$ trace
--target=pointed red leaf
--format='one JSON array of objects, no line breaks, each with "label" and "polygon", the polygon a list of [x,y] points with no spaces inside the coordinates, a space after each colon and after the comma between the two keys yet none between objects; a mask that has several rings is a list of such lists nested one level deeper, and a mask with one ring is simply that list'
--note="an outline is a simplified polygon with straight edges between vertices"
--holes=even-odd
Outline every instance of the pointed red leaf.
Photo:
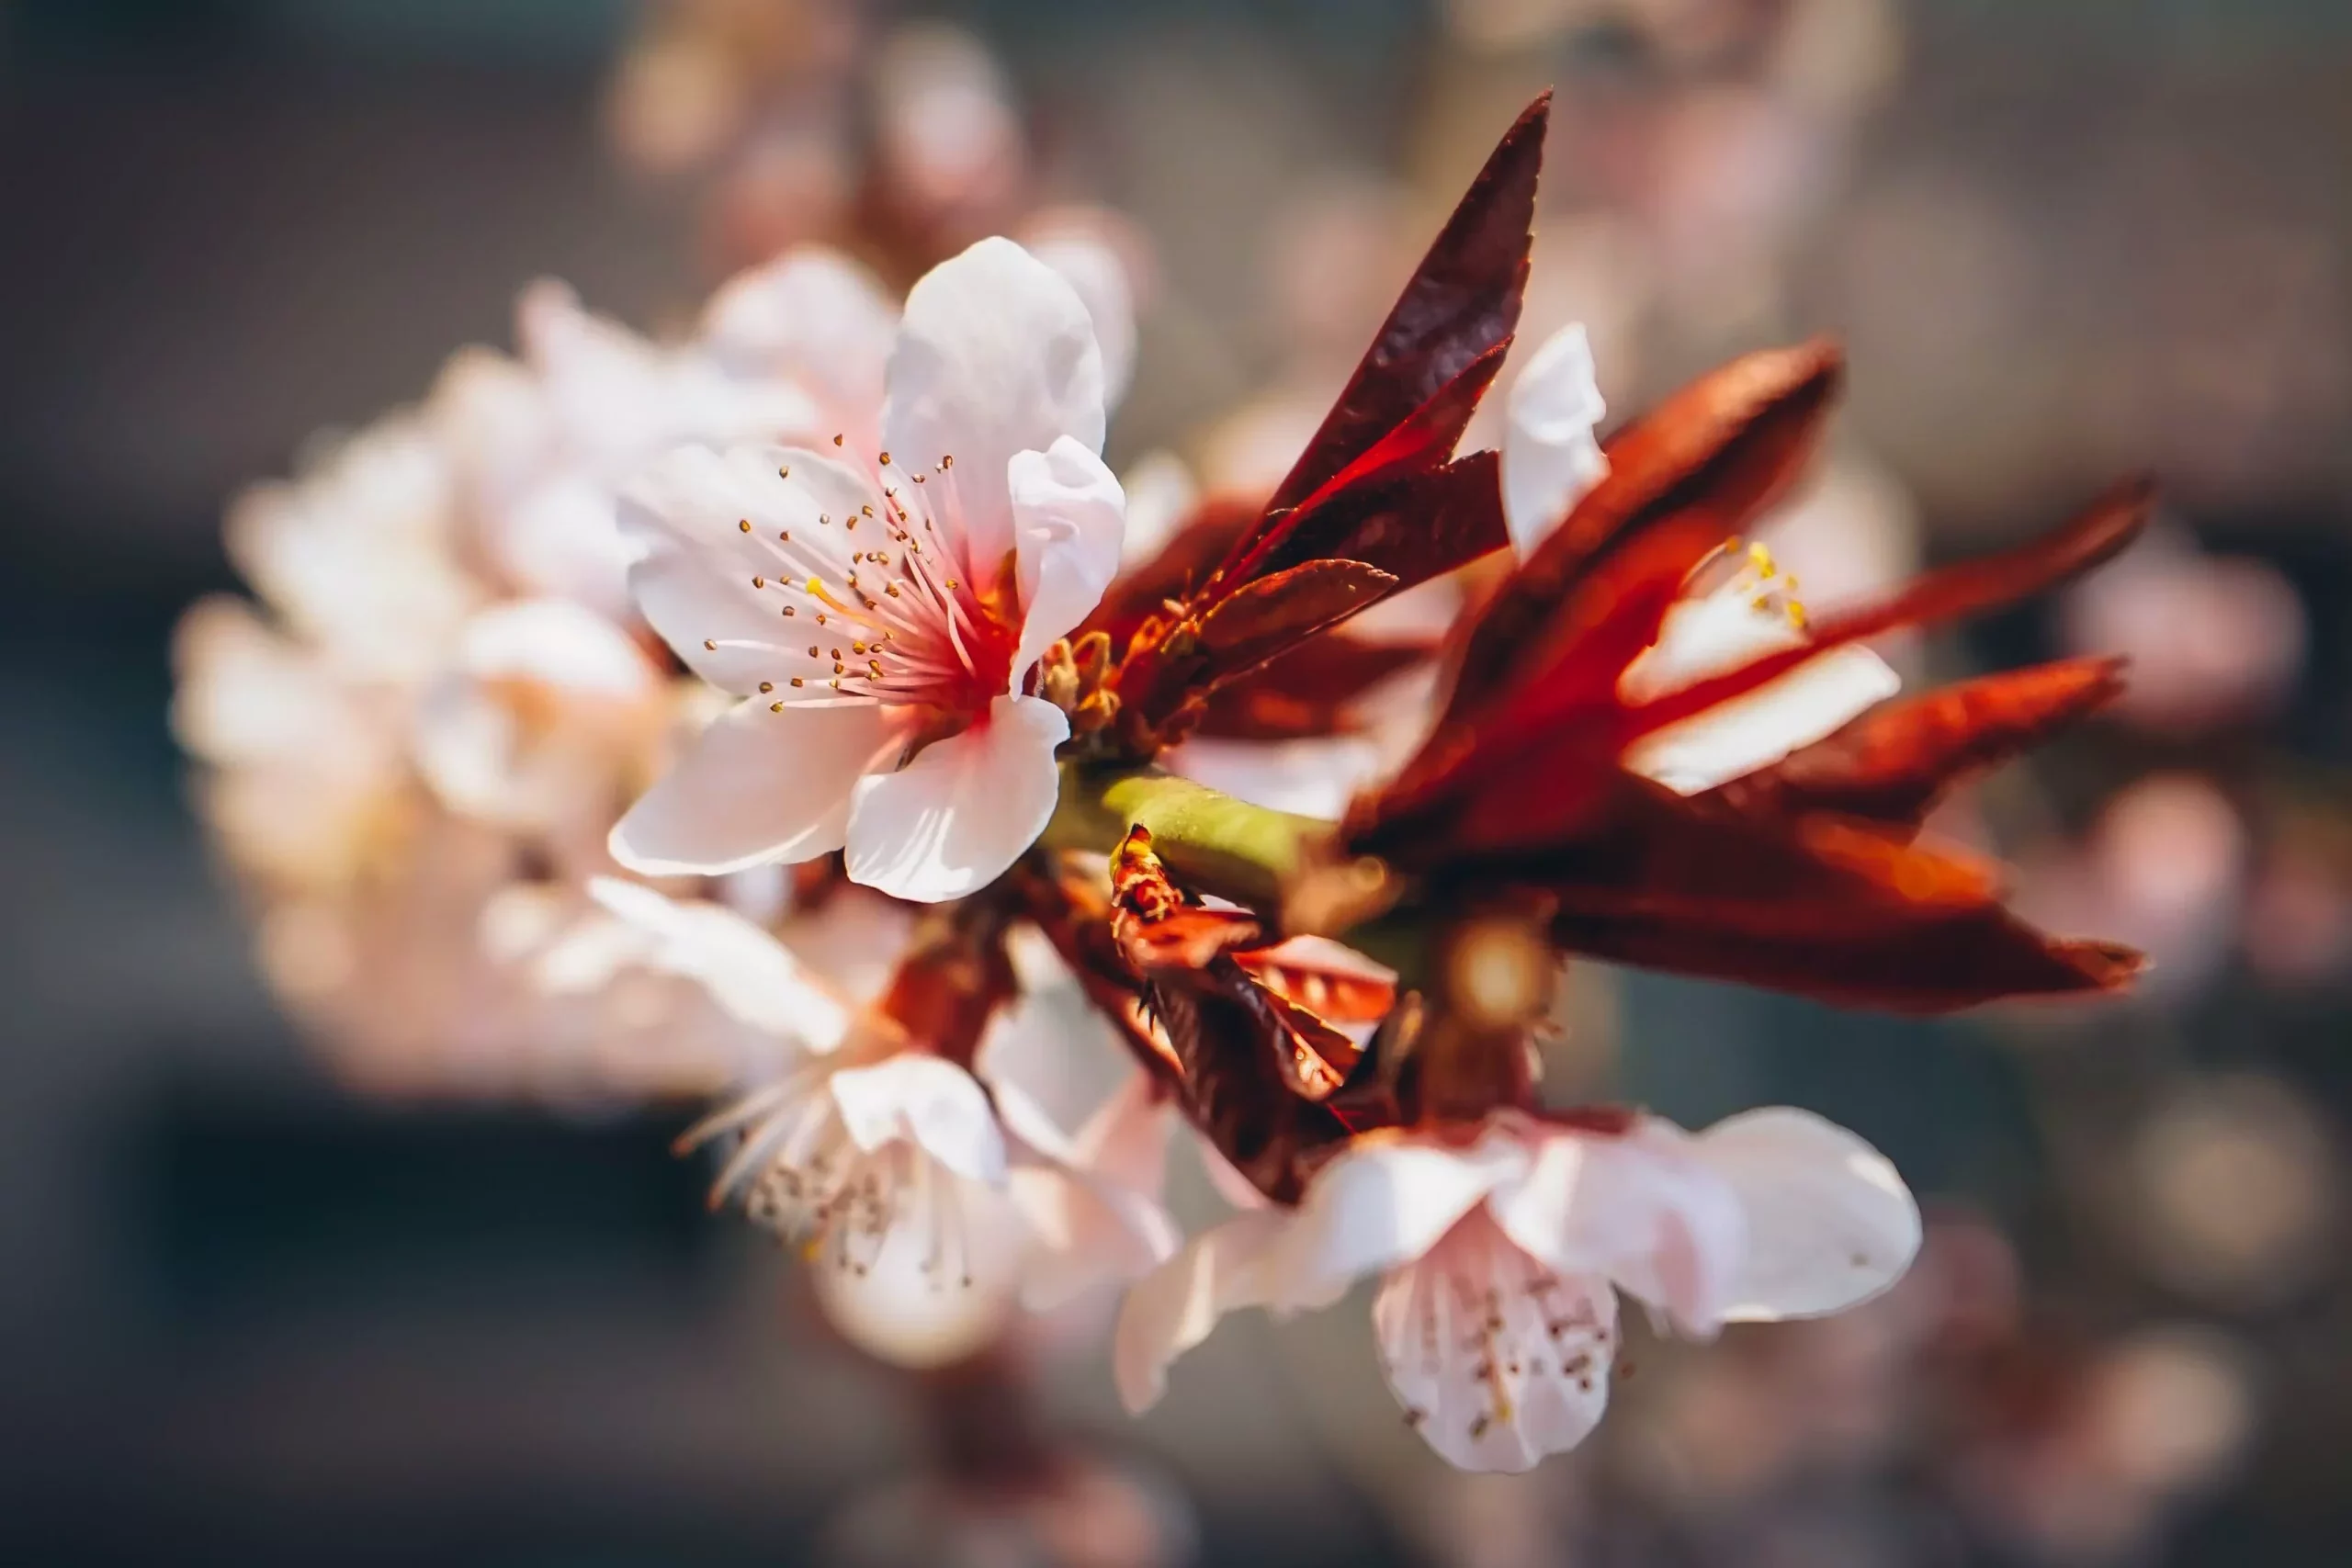
[{"label": "pointed red leaf", "polygon": [[1628,711],[1623,739],[1625,743],[1751,692],[1838,647],[1899,628],[1963,617],[2038,593],[2110,558],[2138,536],[2153,513],[2154,491],[2146,479],[2134,479],[2117,487],[2062,528],[2014,549],[1933,571],[1883,600],[1820,618],[1812,627],[1809,642],[1653,699]]},{"label": "pointed red leaf", "polygon": [[2114,699],[2123,690],[2121,659],[2073,659],[1993,675],[1882,705],[1824,740],[1792,754],[1783,761],[1724,786],[1720,794],[1745,811],[1774,814],[1829,810],[1915,828],[1954,783],[1968,775],[1988,771]]},{"label": "pointed red leaf", "polygon": [[[1535,193],[1551,99],[1547,92],[1528,107],[1510,128],[1423,258],[1340,396],[1272,501],[1273,509],[1294,507],[1370,449],[1484,355],[1510,341],[1517,324],[1527,276]],[[1462,432],[1458,425],[1445,443],[1447,452]]]}]

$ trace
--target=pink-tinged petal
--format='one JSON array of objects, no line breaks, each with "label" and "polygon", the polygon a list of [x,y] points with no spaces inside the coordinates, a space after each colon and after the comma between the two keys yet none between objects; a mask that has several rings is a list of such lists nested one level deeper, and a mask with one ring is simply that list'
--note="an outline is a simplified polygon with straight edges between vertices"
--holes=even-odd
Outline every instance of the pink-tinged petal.
[{"label": "pink-tinged petal", "polygon": [[1697,1156],[1688,1134],[1656,1118],[1645,1118],[1623,1136],[1570,1128],[1548,1129],[1537,1135],[1533,1156],[1523,1179],[1498,1191],[1487,1207],[1511,1241],[1560,1276],[1600,1276],[1668,1313],[1681,1330],[1701,1337],[1715,1333],[1747,1252],[1744,1212],[1735,1190]]},{"label": "pink-tinged petal", "polygon": [[1520,1180],[1526,1172],[1529,1153],[1522,1138],[1511,1130],[1491,1127],[1466,1149],[1400,1132],[1361,1137],[1317,1173],[1268,1268],[1273,1304],[1286,1310],[1309,1310],[1329,1305],[1359,1278],[1407,1264],[1430,1249],[1467,1213],[1498,1189]]},{"label": "pink-tinged petal", "polygon": [[1181,1251],[1129,1288],[1117,1321],[1113,1343],[1114,1378],[1127,1411],[1137,1414],[1156,1404],[1164,1390],[1168,1364],[1205,1338],[1222,1314],[1244,1306],[1266,1304],[1265,1256],[1291,1221],[1291,1211],[1270,1208],[1241,1213],[1194,1237]]},{"label": "pink-tinged petal", "polygon": [[948,1170],[967,1180],[1001,1185],[1006,1172],[1006,1145],[995,1110],[978,1082],[966,1069],[937,1056],[904,1051],[872,1066],[842,1069],[832,1074],[828,1083],[848,1135],[859,1147],[871,1153],[894,1141],[906,1142]]},{"label": "pink-tinged petal", "polygon": [[1142,1072],[1135,1072],[1071,1137],[1017,1084],[981,1069],[1012,1153],[1009,1187],[1029,1226],[1035,1250],[1023,1298],[1031,1311],[1051,1311],[1096,1283],[1134,1279],[1170,1256],[1182,1239],[1181,1230],[1158,1202],[1171,1110]]},{"label": "pink-tinged petal", "polygon": [[587,889],[600,905],[642,939],[641,961],[650,967],[698,981],[728,1013],[747,1024],[819,1053],[835,1051],[848,1034],[854,1016],[852,1009],[764,929],[723,906],[707,901],[673,899],[652,888],[616,877],[596,877]]},{"label": "pink-tinged petal", "polygon": [[1517,553],[1524,561],[1609,470],[1595,432],[1607,409],[1598,388],[1593,359],[1584,327],[1577,323],[1560,330],[1538,349],[1519,375],[1509,395],[1500,467],[1506,525]]},{"label": "pink-tinged petal", "polygon": [[705,728],[673,770],[635,804],[611,832],[609,849],[619,864],[646,875],[720,874],[767,862],[798,862],[843,847],[855,786],[867,770],[899,742],[898,710],[865,705],[786,708],[778,713],[756,699],[738,705]]},{"label": "pink-tinged petal", "polygon": [[1727,1321],[1764,1321],[1838,1313],[1890,1288],[1908,1268],[1921,1243],[1921,1220],[1916,1201],[1891,1163],[1862,1139],[1807,1111],[1772,1107],[1729,1118],[1696,1136],[1694,1153],[1738,1193],[1746,1213],[1748,1242],[1745,1262],[1732,1285],[1723,1316]]},{"label": "pink-tinged petal", "polygon": [[640,612],[685,663],[707,680],[740,695],[756,694],[760,681],[775,676],[783,648],[805,641],[806,607],[799,621],[785,617],[777,581],[798,580],[813,564],[834,585],[853,568],[849,556],[861,540],[844,525],[846,519],[882,501],[865,478],[832,457],[804,448],[757,445],[718,450],[693,446],[670,452],[639,475],[621,500],[618,525],[629,556],[628,589]]},{"label": "pink-tinged petal", "polygon": [[1011,669],[1012,690],[1017,691],[1031,666],[1053,643],[1071,631],[1093,610],[1120,565],[1125,496],[1116,477],[1090,448],[1065,435],[1046,451],[1023,451],[1012,457],[1008,472],[1023,626]]},{"label": "pink-tinged petal", "polygon": [[963,1179],[932,1161],[911,1152],[892,1157],[886,1228],[879,1238],[824,1239],[811,1263],[813,1291],[824,1314],[852,1343],[890,1364],[919,1370],[945,1366],[971,1356],[1002,1337],[1018,1307],[1026,1249],[1022,1220],[1010,1195],[989,1185]]},{"label": "pink-tinged petal", "polygon": [[1472,1210],[1427,1256],[1390,1274],[1372,1306],[1384,1377],[1417,1431],[1443,1458],[1463,1470],[1518,1472],[1577,1444],[1596,1427],[1606,1406],[1615,1334],[1615,1296],[1606,1280],[1589,1276],[1557,1277],[1510,1242],[1482,1210]]},{"label": "pink-tinged petal", "polygon": [[926,471],[949,456],[955,459],[953,491],[960,513],[967,563],[980,586],[989,586],[1013,543],[1008,468],[1016,452],[1046,450],[1066,434],[1094,453],[1102,448],[1105,419],[1102,359],[1087,308],[1066,281],[1010,240],[990,237],[932,269],[910,289],[887,374],[888,395],[882,417],[883,448],[911,473]]},{"label": "pink-tinged petal", "polygon": [[936,902],[970,894],[992,882],[1034,844],[1053,812],[1059,786],[1054,750],[1069,735],[1067,715],[1037,697],[994,698],[988,718],[960,734],[934,743],[898,772],[859,781],[847,830],[847,871],[853,880],[911,902]]},{"label": "pink-tinged petal", "polygon": [[1238,1169],[1207,1138],[1195,1136],[1192,1142],[1211,1189],[1232,1209],[1247,1212],[1268,1208],[1272,1201],[1260,1189]]},{"label": "pink-tinged petal", "polygon": [[[862,411],[869,423],[884,396],[884,370],[897,327],[897,311],[872,273],[854,259],[826,247],[797,247],[763,265],[739,273],[716,292],[702,319],[701,342],[720,364],[738,376],[789,375],[819,390],[828,406],[848,420]],[[846,431],[861,451],[870,450],[875,432],[870,428]]]}]

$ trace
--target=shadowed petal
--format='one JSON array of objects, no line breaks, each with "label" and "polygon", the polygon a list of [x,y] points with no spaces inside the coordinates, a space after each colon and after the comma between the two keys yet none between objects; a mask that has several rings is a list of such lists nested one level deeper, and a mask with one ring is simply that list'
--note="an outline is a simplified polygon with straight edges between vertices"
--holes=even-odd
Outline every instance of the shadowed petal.
[{"label": "shadowed petal", "polygon": [[1888,1289],[1906,1270],[1921,1242],[1921,1222],[1916,1201],[1891,1164],[1864,1140],[1807,1111],[1772,1107],[1735,1116],[1697,1134],[1694,1153],[1738,1193],[1747,1217],[1747,1254],[1722,1315],[1727,1321],[1762,1321],[1824,1314],[1849,1308]]},{"label": "shadowed petal", "polygon": [[1264,1255],[1291,1219],[1288,1210],[1267,1209],[1240,1213],[1197,1236],[1173,1257],[1130,1287],[1117,1321],[1113,1346],[1114,1378],[1125,1407],[1137,1415],[1156,1403],[1164,1391],[1166,1368],[1176,1357],[1204,1340],[1223,1314],[1267,1301],[1262,1268]]},{"label": "shadowed petal", "polygon": [[842,847],[851,817],[854,788],[866,771],[899,738],[897,711],[874,705],[786,708],[777,713],[755,699],[739,705],[708,726],[673,768],[612,829],[609,848],[620,864],[645,874],[718,874],[769,862],[806,860]]},{"label": "shadowed petal", "polygon": [[909,901],[935,902],[968,894],[992,882],[1034,843],[1053,812],[1059,787],[1054,750],[1069,735],[1068,718],[1058,708],[1035,696],[996,697],[985,722],[927,748],[902,770],[858,781],[847,827],[847,867],[852,879]]},{"label": "shadowed petal", "polygon": [[1594,363],[1584,326],[1573,323],[1546,341],[1521,371],[1510,392],[1501,461],[1504,513],[1517,554],[1524,560],[1609,470],[1595,431],[1607,410],[1597,385]]},{"label": "shadowed petal", "polygon": [[1025,615],[1010,671],[1015,692],[1031,667],[1052,643],[1074,630],[1094,608],[1119,567],[1125,500],[1117,478],[1091,450],[1065,435],[1045,451],[1022,451],[1012,457],[1008,473],[1021,603]]}]

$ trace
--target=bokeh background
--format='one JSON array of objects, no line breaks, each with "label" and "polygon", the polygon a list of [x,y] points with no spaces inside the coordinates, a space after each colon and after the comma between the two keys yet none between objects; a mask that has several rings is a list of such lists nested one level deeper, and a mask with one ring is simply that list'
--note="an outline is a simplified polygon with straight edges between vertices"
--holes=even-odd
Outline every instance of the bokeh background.
[{"label": "bokeh background", "polygon": [[796,0],[12,0],[0,12],[0,840],[7,934],[0,977],[0,1555],[13,1562],[672,1563],[940,1562],[902,1500],[935,1442],[908,1386],[826,1344],[772,1247],[700,1205],[701,1173],[666,1150],[686,1113],[356,1096],[282,1021],[253,969],[245,924],[192,818],[165,717],[169,628],[192,596],[234,584],[218,541],[223,499],[290,464],[311,436],[419,395],[457,344],[507,342],[515,291],[546,274],[646,330],[683,321],[716,277],[796,240],[843,240],[898,269],[1040,204],[1114,209],[1142,306],[1136,388],[1112,433],[1114,460],[1165,447],[1236,483],[1287,458],[1458,186],[1528,95],[1558,86],[1530,326],[1587,320],[1619,411],[1733,351],[1824,330],[1848,343],[1853,389],[1820,482],[1773,530],[1823,599],[2052,523],[2119,471],[2154,468],[2170,499],[2159,536],[2071,595],[1900,652],[1942,677],[2079,647],[2132,653],[2141,684],[2121,712],[1984,790],[1945,826],[1999,847],[2032,914],[2147,945],[2159,967],[2132,1001],[1899,1024],[1734,991],[1579,968],[1556,1092],[1629,1095],[1690,1122],[1770,1100],[1815,1106],[1888,1150],[1934,1210],[1928,1254],[1894,1296],[1837,1323],[1643,1353],[1600,1440],[1522,1480],[1453,1477],[1403,1430],[1375,1379],[1360,1314],[1229,1325],[1132,1425],[1086,1346],[1046,1359],[1051,1420],[1136,1480],[1141,1539],[1208,1562],[1720,1564],[2337,1563],[2352,1560],[2352,1310],[2346,1159],[2352,1045],[2352,10],[2326,0],[1002,0],[934,6]]}]

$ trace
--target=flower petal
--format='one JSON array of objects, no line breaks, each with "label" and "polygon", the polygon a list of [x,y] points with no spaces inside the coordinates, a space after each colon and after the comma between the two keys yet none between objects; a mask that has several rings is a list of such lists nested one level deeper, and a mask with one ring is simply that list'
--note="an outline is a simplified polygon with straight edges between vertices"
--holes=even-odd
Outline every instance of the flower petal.
[{"label": "flower petal", "polygon": [[1736,1191],[1694,1155],[1688,1134],[1657,1118],[1645,1118],[1623,1135],[1570,1127],[1544,1130],[1523,1179],[1497,1191],[1487,1207],[1511,1241],[1561,1276],[1598,1276],[1668,1312],[1684,1332],[1702,1337],[1717,1331],[1731,1286],[1747,1256],[1744,1214]]},{"label": "flower petal", "polygon": [[786,708],[777,713],[757,700],[739,705],[707,727],[668,774],[635,804],[610,833],[609,849],[619,864],[644,874],[719,874],[766,862],[806,860],[843,846],[855,785],[878,756],[899,742],[898,710],[867,705]]},{"label": "flower petal", "polygon": [[915,472],[953,456],[968,565],[978,586],[990,586],[1013,541],[1007,472],[1014,453],[1046,450],[1066,434],[1093,453],[1101,451],[1105,423],[1102,366],[1088,310],[1068,283],[1010,240],[990,237],[932,269],[910,289],[887,374],[888,395],[882,419],[884,449]]},{"label": "flower petal", "polygon": [[828,1082],[850,1138],[868,1153],[894,1141],[907,1142],[948,1170],[968,1180],[1001,1185],[1006,1170],[1006,1144],[994,1110],[978,1080],[961,1067],[938,1056],[905,1051],[871,1066],[838,1070]]},{"label": "flower petal", "polygon": [[846,1038],[854,1017],[851,1009],[766,930],[723,906],[707,901],[673,899],[649,886],[615,877],[595,877],[587,889],[601,906],[650,942],[641,959],[650,967],[698,981],[727,1013],[763,1032],[791,1039],[812,1052],[832,1052]]},{"label": "flower petal", "polygon": [[1585,328],[1574,323],[1555,333],[1532,356],[1511,387],[1507,404],[1507,430],[1500,453],[1505,522],[1520,559],[1525,560],[1609,470],[1595,433],[1607,410],[1597,385],[1595,367]]},{"label": "flower petal", "polygon": [[[869,420],[882,403],[884,369],[897,327],[897,312],[872,273],[851,256],[821,246],[802,246],[735,276],[715,293],[702,319],[701,336],[709,352],[730,371],[742,376],[790,374],[818,388],[836,417],[847,420],[862,410]],[[871,447],[871,427],[849,432],[863,451]]]},{"label": "flower petal", "polygon": [[1051,644],[1075,628],[1092,611],[1120,565],[1125,497],[1116,477],[1093,452],[1065,435],[1046,451],[1023,451],[1012,456],[1008,471],[1019,587],[1024,619],[1011,669],[1012,690],[1017,693],[1024,674]]},{"label": "flower petal", "polygon": [[1555,1277],[1507,1239],[1481,1210],[1473,1210],[1427,1256],[1390,1274],[1373,1305],[1373,1320],[1385,1379],[1420,1436],[1442,1457],[1463,1470],[1523,1472],[1545,1456],[1575,1447],[1597,1426],[1606,1405],[1616,1314],[1614,1293],[1605,1280],[1590,1276]]},{"label": "flower petal", "polygon": [[919,1370],[944,1366],[968,1358],[1002,1336],[1018,1305],[1024,1249],[1020,1218],[1009,1196],[986,1184],[965,1180],[920,1155],[905,1152],[893,1160],[888,1219],[879,1238],[827,1239],[810,1269],[814,1293],[826,1316],[852,1343],[890,1364]]},{"label": "flower petal", "polygon": [[1137,344],[1135,286],[1126,265],[1114,246],[1097,237],[1075,230],[1030,235],[1024,243],[1032,254],[1068,282],[1087,310],[1101,355],[1106,406],[1117,406],[1130,385]]},{"label": "flower petal", "polygon": [[1198,1235],[1172,1258],[1129,1287],[1115,1327],[1113,1345],[1114,1380],[1126,1409],[1138,1414],[1155,1404],[1164,1391],[1166,1368],[1175,1358],[1204,1339],[1226,1312],[1265,1303],[1264,1256],[1291,1220],[1289,1210],[1264,1209],[1238,1214]]},{"label": "flower petal", "polygon": [[[1900,689],[1900,678],[1871,650],[1854,643],[1833,650],[1749,693],[1640,738],[1624,754],[1624,766],[1683,795],[1699,794],[1781,761],[1791,752],[1826,738]],[[1619,692],[1629,702],[1643,703],[1733,671],[1769,654],[1804,645],[1807,637],[1774,592],[1762,593],[1745,573],[1721,588],[1678,603],[1668,613],[1656,645],[1643,652],[1620,677]]]},{"label": "flower petal", "polygon": [[1471,1147],[1459,1148],[1409,1134],[1385,1134],[1360,1138],[1316,1174],[1269,1268],[1272,1304],[1285,1310],[1316,1309],[1336,1301],[1356,1279],[1409,1262],[1435,1246],[1463,1215],[1500,1187],[1524,1177],[1528,1155],[1522,1137],[1510,1130],[1490,1127]]},{"label": "flower petal", "polygon": [[1737,1191],[1746,1212],[1749,1247],[1722,1316],[1727,1321],[1762,1321],[1836,1313],[1885,1291],[1905,1272],[1921,1244],[1921,1220],[1916,1201],[1890,1162],[1861,1138],[1806,1111],[1770,1107],[1730,1118],[1697,1134],[1694,1153]]},{"label": "flower petal", "polygon": [[[788,579],[813,561],[833,581],[848,573],[854,538],[840,521],[881,500],[865,476],[837,460],[804,448],[755,445],[718,451],[694,446],[672,451],[640,474],[622,499],[619,525],[630,555],[628,587],[639,611],[696,674],[739,695],[750,695],[776,671],[778,640],[793,629],[775,592],[752,581]],[[792,535],[788,548],[777,536],[786,531]]]},{"label": "flower petal", "polygon": [[847,870],[853,880],[914,902],[935,902],[972,893],[992,882],[1034,843],[1053,812],[1059,786],[1054,750],[1069,736],[1068,717],[1050,703],[1029,696],[999,696],[986,719],[962,733],[932,744],[903,769],[858,781],[847,834]]}]

